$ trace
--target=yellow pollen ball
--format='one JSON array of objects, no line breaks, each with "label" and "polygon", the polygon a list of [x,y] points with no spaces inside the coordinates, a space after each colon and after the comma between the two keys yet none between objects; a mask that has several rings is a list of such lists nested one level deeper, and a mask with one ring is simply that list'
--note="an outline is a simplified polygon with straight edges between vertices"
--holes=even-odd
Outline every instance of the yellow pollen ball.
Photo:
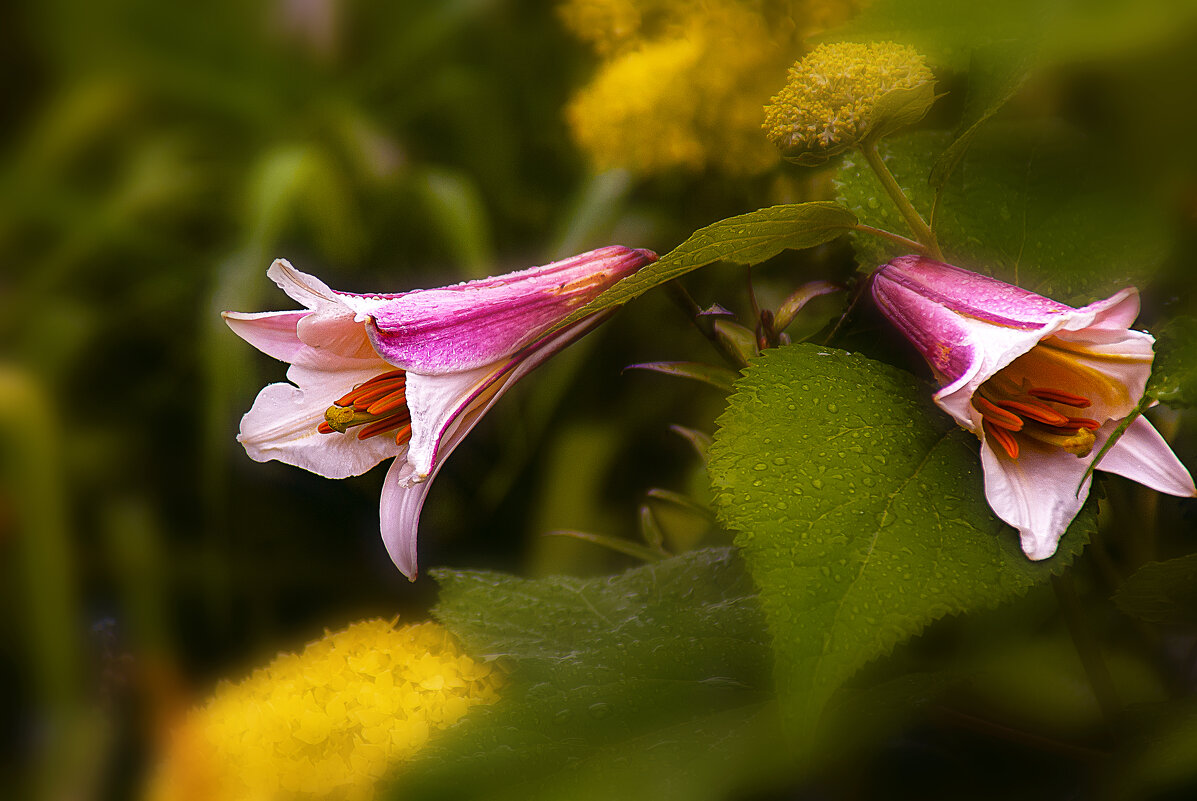
[{"label": "yellow pollen ball", "polygon": [[148,789],[148,801],[272,801],[286,799],[319,799],[371,801],[378,780],[423,747],[435,731],[455,724],[473,705],[494,703],[505,681],[502,672],[462,654],[452,636],[439,624],[425,623],[396,628],[393,621],[371,620],[353,624],[308,645],[301,654],[282,654],[238,684],[222,683],[205,705],[192,711],[175,733]]},{"label": "yellow pollen ball", "polygon": [[831,156],[864,140],[880,122],[875,112],[882,97],[899,90],[931,89],[934,79],[922,56],[913,48],[888,42],[862,44],[845,42],[818,46],[788,70],[788,82],[765,109],[764,129],[769,139],[789,157],[807,154]]}]

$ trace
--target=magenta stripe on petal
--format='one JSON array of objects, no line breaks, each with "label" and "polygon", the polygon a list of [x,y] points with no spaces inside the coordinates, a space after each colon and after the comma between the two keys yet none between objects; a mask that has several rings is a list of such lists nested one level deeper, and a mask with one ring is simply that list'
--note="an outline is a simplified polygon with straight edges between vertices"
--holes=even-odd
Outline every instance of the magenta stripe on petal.
[{"label": "magenta stripe on petal", "polygon": [[622,279],[657,258],[651,251],[611,246],[540,267],[443,288],[413,291],[391,298],[371,312],[370,338],[376,349],[388,361],[401,368],[430,375],[460,372],[493,363],[510,355],[552,328],[570,313]]},{"label": "magenta stripe on petal", "polygon": [[917,291],[890,279],[890,274],[884,268],[874,275],[871,291],[875,301],[884,314],[906,335],[936,372],[943,384],[950,384],[966,374],[979,356],[969,331],[960,316]]},{"label": "magenta stripe on petal", "polygon": [[1064,313],[1074,311],[1072,307],[995,279],[921,256],[911,255],[896,258],[879,270],[878,274],[958,313],[1003,326],[1024,329],[1035,329],[1052,322]]}]

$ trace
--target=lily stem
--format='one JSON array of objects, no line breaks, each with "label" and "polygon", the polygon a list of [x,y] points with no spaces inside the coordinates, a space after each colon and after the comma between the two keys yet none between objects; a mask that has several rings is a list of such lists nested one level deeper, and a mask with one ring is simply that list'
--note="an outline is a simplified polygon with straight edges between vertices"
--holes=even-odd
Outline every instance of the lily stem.
[{"label": "lily stem", "polygon": [[871,168],[877,176],[883,187],[900,211],[917,240],[923,245],[923,249],[932,257],[938,259],[943,258],[934,233],[911,203],[882,159],[874,141],[860,144],[860,150]]},{"label": "lily stem", "polygon": [[1052,578],[1052,582],[1065,622],[1098,704],[1108,725],[1114,725],[1121,713],[1122,706],[1095,636],[1085,620],[1080,602],[1076,594],[1070,570]]}]

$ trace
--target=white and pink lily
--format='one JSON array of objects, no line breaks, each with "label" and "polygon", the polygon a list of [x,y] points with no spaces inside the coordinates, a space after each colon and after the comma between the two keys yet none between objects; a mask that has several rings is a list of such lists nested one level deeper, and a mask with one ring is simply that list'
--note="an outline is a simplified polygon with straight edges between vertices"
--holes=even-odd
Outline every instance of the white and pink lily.
[{"label": "white and pink lily", "polygon": [[[920,351],[942,384],[934,402],[980,439],[987,500],[998,517],[1019,529],[1023,551],[1033,561],[1050,557],[1089,493],[1088,466],[1121,422],[1133,412],[1143,397],[1153,361],[1153,336],[1129,328],[1139,313],[1139,294],[1133,287],[1081,308],[1073,308],[1009,284],[920,256],[903,256],[880,268],[873,277],[872,296],[882,311]],[[1138,416],[1098,463],[1098,469],[1126,477],[1161,492],[1190,497],[1197,494],[1192,477],[1149,421]]]},{"label": "white and pink lily", "polygon": [[362,474],[387,458],[395,458],[383,483],[379,524],[388,553],[399,570],[414,581],[417,571],[416,533],[420,514],[430,483],[448,456],[502,394],[521,377],[607,318],[607,313],[594,314],[559,330],[552,330],[573,311],[657,257],[651,251],[612,246],[543,266],[452,286],[394,294],[363,295],[336,291],[283,260],[275,261],[266,274],[305,310],[256,313],[224,312],[224,318],[233,331],[262,352],[289,363],[288,382],[265,386],[241,422],[239,440],[255,461],[278,460],[333,479]]}]

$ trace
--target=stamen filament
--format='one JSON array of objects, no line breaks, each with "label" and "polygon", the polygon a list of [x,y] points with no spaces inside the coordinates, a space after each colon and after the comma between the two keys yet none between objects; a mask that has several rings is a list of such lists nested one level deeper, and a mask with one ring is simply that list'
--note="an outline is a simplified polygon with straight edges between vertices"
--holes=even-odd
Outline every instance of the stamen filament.
[{"label": "stamen filament", "polygon": [[1035,426],[1029,426],[1023,430],[1023,434],[1037,440],[1060,448],[1079,457],[1087,456],[1091,452],[1095,442],[1095,438],[1091,430],[1087,428],[1079,428],[1073,431],[1059,431],[1045,430]]},{"label": "stamen filament", "polygon": [[409,423],[410,417],[406,414],[390,416],[372,423],[363,427],[357,434],[358,440],[363,440],[378,434],[384,433]]}]

